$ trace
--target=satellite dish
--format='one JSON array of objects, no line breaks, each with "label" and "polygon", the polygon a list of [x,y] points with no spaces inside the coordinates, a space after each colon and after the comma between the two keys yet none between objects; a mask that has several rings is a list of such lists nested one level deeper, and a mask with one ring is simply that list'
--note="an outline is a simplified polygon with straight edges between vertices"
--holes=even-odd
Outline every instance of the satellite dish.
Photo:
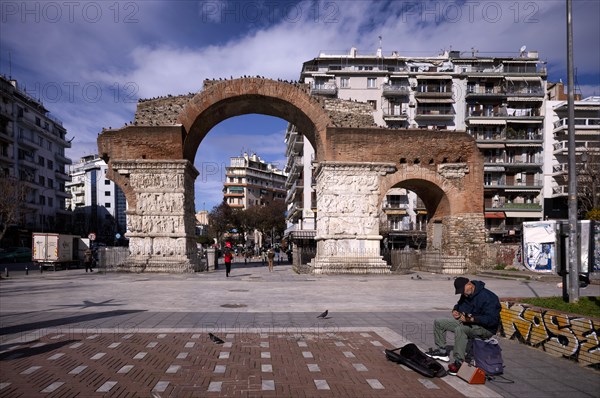
[{"label": "satellite dish", "polygon": [[525,52],[526,48],[526,45],[524,45],[520,48],[520,52],[521,54]]}]

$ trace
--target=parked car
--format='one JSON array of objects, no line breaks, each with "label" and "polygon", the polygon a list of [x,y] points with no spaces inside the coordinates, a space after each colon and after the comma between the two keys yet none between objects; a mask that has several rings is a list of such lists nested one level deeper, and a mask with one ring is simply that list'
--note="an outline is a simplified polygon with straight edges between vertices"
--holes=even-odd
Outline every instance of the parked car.
[{"label": "parked car", "polygon": [[11,247],[9,248],[3,250],[5,251],[0,252],[0,262],[26,262],[31,261],[32,257],[32,253],[31,248],[25,247]]}]

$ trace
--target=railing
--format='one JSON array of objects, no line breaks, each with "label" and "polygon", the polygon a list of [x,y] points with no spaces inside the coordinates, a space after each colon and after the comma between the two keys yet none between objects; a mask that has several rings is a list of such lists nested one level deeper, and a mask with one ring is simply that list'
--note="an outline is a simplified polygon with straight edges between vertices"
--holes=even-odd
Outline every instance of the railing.
[{"label": "railing", "polygon": [[443,108],[435,109],[427,108],[425,109],[421,108],[417,108],[416,115],[454,115],[453,109],[451,108]]},{"label": "railing", "polygon": [[117,267],[125,263],[129,255],[129,247],[102,247],[98,249],[98,257],[97,266],[99,271],[113,271],[117,270]]},{"label": "railing", "polygon": [[510,89],[506,91],[507,96],[541,96],[545,95],[544,90],[543,91],[541,87],[537,87],[525,86],[527,87],[522,87]]},{"label": "railing", "polygon": [[484,186],[488,187],[491,186],[500,186],[523,187],[528,187],[537,188],[542,186],[542,178],[535,178],[529,181],[522,181],[516,180],[512,181],[508,181],[506,177],[502,175],[502,177],[492,180],[488,180],[484,182]]},{"label": "railing", "polygon": [[382,87],[383,89],[383,94],[407,95],[410,93],[411,89],[409,85],[384,84]]},{"label": "railing", "polygon": [[[598,128],[600,125],[600,118],[576,118],[574,121],[574,126],[583,127],[588,126],[592,128]],[[568,118],[564,118],[554,122],[554,129],[568,126]]]},{"label": "railing", "polygon": [[504,95],[506,94],[506,90],[502,87],[498,86],[495,86],[491,88],[485,87],[468,87],[467,90],[467,95],[487,95],[491,96],[496,95]]},{"label": "railing", "polygon": [[323,83],[319,84],[312,84],[311,89],[311,94],[318,94],[335,95],[337,92],[338,88],[336,84],[334,83]]}]

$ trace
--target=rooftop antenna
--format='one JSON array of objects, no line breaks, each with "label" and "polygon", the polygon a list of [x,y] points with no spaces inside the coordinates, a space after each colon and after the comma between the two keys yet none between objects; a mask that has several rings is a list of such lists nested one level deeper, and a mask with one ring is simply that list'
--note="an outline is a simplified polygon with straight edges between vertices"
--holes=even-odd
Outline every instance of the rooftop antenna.
[{"label": "rooftop antenna", "polygon": [[9,64],[9,80],[12,80],[12,64],[11,55],[11,51],[8,52]]}]

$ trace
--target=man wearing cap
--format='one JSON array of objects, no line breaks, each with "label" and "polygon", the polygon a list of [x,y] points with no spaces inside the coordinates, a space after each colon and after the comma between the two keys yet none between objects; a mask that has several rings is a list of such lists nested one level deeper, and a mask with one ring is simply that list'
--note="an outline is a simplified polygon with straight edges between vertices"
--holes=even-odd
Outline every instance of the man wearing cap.
[{"label": "man wearing cap", "polygon": [[446,331],[454,332],[454,362],[448,366],[448,374],[456,374],[465,358],[465,354],[468,340],[474,338],[487,339],[496,334],[499,325],[501,308],[499,300],[496,294],[486,288],[484,282],[475,280],[471,281],[464,277],[459,277],[454,280],[455,294],[461,294],[460,298],[452,311],[453,319],[435,319],[434,324],[434,340],[437,348],[429,350],[426,354],[431,357],[444,361],[449,361],[449,353],[446,347]]}]

